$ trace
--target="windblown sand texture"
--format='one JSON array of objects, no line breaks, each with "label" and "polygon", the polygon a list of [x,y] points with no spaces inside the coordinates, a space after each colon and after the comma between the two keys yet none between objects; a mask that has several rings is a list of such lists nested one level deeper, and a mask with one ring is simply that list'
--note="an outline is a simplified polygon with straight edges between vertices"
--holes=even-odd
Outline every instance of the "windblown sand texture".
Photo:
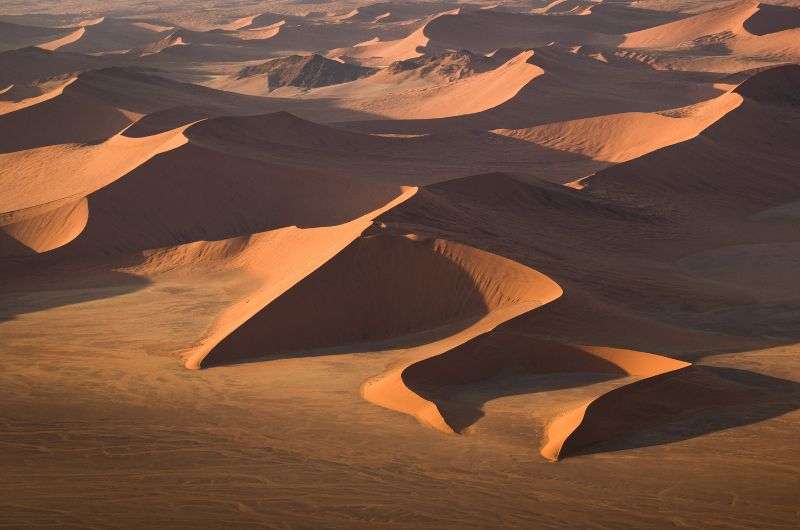
[{"label": "windblown sand texture", "polygon": [[280,0],[244,2],[78,0],[44,3],[14,0],[0,8],[0,472],[0,527],[37,528],[798,528],[800,520],[800,1],[663,0],[335,1]]}]

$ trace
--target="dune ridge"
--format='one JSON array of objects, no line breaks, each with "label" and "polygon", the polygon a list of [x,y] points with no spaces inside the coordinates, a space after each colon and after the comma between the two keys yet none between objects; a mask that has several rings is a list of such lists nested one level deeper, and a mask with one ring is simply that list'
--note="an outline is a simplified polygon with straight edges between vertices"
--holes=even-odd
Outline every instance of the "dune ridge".
[{"label": "dune ridge", "polygon": [[596,160],[618,163],[634,159],[663,147],[689,140],[739,106],[743,100],[738,93],[728,93],[708,101],[684,108],[652,113],[626,113],[547,124],[524,129],[496,129],[493,133],[530,142],[547,147],[587,155]]},{"label": "dune ridge", "polygon": [[273,235],[257,236],[247,248],[247,266],[252,273],[262,278],[259,285],[247,298],[228,308],[217,318],[209,331],[200,343],[181,353],[185,366],[190,369],[199,369],[222,343],[250,321],[273,301],[335,256],[362,233],[379,214],[406,200],[416,192],[416,188],[403,188],[398,196],[383,206],[358,218],[338,226],[304,229],[290,228],[280,233],[284,246],[269,245],[260,250],[262,239],[274,237]]},{"label": "dune ridge", "polygon": [[38,45],[38,47],[49,51],[53,51],[58,49],[65,45],[73,43],[80,39],[84,35],[86,31],[85,27],[81,26],[72,33],[62,38]]}]

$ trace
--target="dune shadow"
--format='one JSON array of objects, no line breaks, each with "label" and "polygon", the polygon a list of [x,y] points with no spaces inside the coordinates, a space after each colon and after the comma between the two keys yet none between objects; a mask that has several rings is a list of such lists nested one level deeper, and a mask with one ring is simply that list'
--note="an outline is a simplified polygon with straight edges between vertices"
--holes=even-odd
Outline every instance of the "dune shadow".
[{"label": "dune shadow", "polygon": [[[610,392],[606,396],[616,393],[617,397],[624,396],[624,401],[612,398],[607,406],[603,404],[596,410],[587,410],[587,417],[593,414],[589,427],[596,429],[602,422],[608,435],[606,439],[584,444],[571,444],[567,441],[562,457],[568,457],[671,444],[726,430],[749,425],[781,416],[800,408],[800,383],[740,369],[694,365],[688,374],[674,373],[655,381],[643,380]],[[638,425],[624,425],[632,419],[638,420]],[[689,378],[694,379],[690,383],[694,390],[687,383]]]},{"label": "dune shadow", "polygon": [[387,235],[375,235],[359,238],[333,258],[222,338],[203,360],[202,366],[207,367],[259,359],[333,354],[353,350],[353,345],[362,352],[368,344],[377,350],[403,348],[435,342],[464,330],[492,312],[547,298],[557,286],[550,280],[529,268],[496,255],[445,240]]},{"label": "dune shadow", "polygon": [[445,422],[457,433],[463,434],[472,426],[485,416],[484,408],[487,403],[501,398],[542,393],[586,386],[617,379],[624,376],[605,373],[577,372],[579,373],[556,373],[543,375],[513,374],[497,375],[486,381],[471,385],[448,385],[440,387],[422,387],[418,385],[409,386],[418,395],[435,404]]},{"label": "dune shadow", "polygon": [[268,305],[220,341],[204,359],[202,366],[207,367],[258,359],[327,355],[353,350],[345,346],[371,344],[380,348],[409,346],[436,340],[465,327],[487,313],[489,309],[474,281],[458,264],[436,250],[434,242],[417,242],[401,237],[383,237],[359,238],[339,254]]},{"label": "dune shadow", "polygon": [[758,11],[746,20],[744,22],[743,26],[745,30],[754,35],[763,36],[800,27],[800,10],[796,7],[760,4]]},{"label": "dune shadow", "polygon": [[119,296],[142,290],[152,283],[148,278],[120,271],[116,269],[133,263],[133,258],[127,257],[109,262],[104,260],[64,259],[60,252],[64,247],[52,251],[26,256],[0,258],[0,322],[12,319],[19,315],[96,300]]}]

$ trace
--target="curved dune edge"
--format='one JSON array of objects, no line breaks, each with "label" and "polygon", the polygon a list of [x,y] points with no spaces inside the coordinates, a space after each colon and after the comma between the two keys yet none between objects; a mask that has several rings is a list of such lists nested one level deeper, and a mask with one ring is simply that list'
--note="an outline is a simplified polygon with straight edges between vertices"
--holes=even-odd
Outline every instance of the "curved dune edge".
[{"label": "curved dune edge", "polygon": [[40,44],[37,47],[45,50],[54,51],[64,46],[75,42],[82,38],[86,31],[85,27],[83,25],[73,32],[63,37],[46,43]]},{"label": "curved dune edge", "polygon": [[[187,144],[188,138],[183,134],[189,125],[155,135],[139,138],[124,137],[124,130],[100,144],[86,146],[70,144],[48,146],[4,154],[0,154],[0,183],[6,191],[0,203],[0,222],[10,224],[30,216],[55,203],[84,197],[113,182],[155,156]],[[21,183],[19,178],[20,168],[24,168],[25,181]],[[53,171],[53,162],[57,160],[58,171]]]},{"label": "curved dune edge", "polygon": [[329,54],[336,55],[345,55],[360,59],[365,66],[387,66],[392,62],[405,60],[420,56],[430,47],[431,41],[426,32],[429,23],[442,16],[458,14],[461,9],[457,9],[439,13],[429,17],[424,25],[404,38],[388,41],[381,41],[378,37],[356,44],[349,48],[332,49]]},{"label": "curved dune edge", "polygon": [[731,378],[711,367],[684,363],[684,365],[648,377],[610,391],[552,421],[548,427],[549,441],[542,450],[542,455],[553,460],[604,450],[596,445],[651,427],[655,427],[704,410],[735,405],[743,402],[752,403],[757,396],[751,387],[735,378]]},{"label": "curved dune edge", "polygon": [[77,237],[87,225],[89,214],[88,199],[82,198],[75,201],[69,201],[64,204],[62,200],[49,211],[17,220],[16,222],[0,226],[0,257],[23,256],[33,253],[42,253],[63,246]]},{"label": "curved dune edge", "polygon": [[744,28],[744,23],[759,11],[759,2],[754,0],[746,0],[721,8],[712,10],[684,19],[636,32],[626,34],[620,48],[673,48],[693,41],[702,37],[727,32],[732,32],[737,35],[750,35]]},{"label": "curved dune edge", "polygon": [[782,56],[795,59],[800,51],[798,40],[800,33],[800,8],[789,6],[777,6],[763,3],[753,0],[743,0],[724,7],[713,9],[688,18],[636,32],[626,34],[620,48],[647,49],[680,49],[686,47],[722,44],[737,54],[757,56],[761,55]]},{"label": "curved dune edge", "polygon": [[372,77],[348,83],[316,89],[308,94],[307,98],[341,98],[342,107],[386,118],[399,119],[436,119],[474,114],[492,109],[511,101],[525,88],[546,72],[532,62],[534,51],[526,49],[496,68],[455,81],[421,88],[399,85],[390,92],[391,97],[370,95],[377,83]]},{"label": "curved dune edge", "polygon": [[[556,461],[568,455],[567,447],[572,450],[601,440],[598,439],[581,439],[580,434],[585,422],[591,419],[592,409],[599,403],[607,399],[611,395],[618,395],[625,392],[625,388],[635,385],[639,381],[623,386],[601,395],[586,403],[561,415],[550,421],[546,427],[546,439],[540,450],[541,455],[551,461]],[[660,356],[656,356],[663,362],[656,363],[648,373],[632,372],[627,370],[629,375],[645,375],[647,379],[686,368],[692,364]],[[611,363],[617,361],[613,357],[608,359]],[[643,354],[651,356],[653,354]]]},{"label": "curved dune edge", "polygon": [[[26,108],[60,96],[63,92],[65,88],[77,80],[77,76],[70,78],[55,88],[44,93],[33,97],[22,99],[18,101],[4,101],[0,100],[0,116]],[[10,93],[15,88],[13,85],[4,90],[0,91],[0,94]]]},{"label": "curved dune edge", "polygon": [[704,130],[741,105],[744,99],[738,94],[729,92],[710,100],[688,107],[656,113],[634,112],[573,120],[521,129],[498,129],[490,132],[546,147],[588,156],[595,160],[616,163],[625,162],[661,148],[695,138]]},{"label": "curved dune edge", "polygon": [[[68,244],[80,235],[89,222],[89,195],[112,183],[157,155],[187,144],[188,139],[183,133],[187,126],[144,138],[129,138],[120,133],[100,144],[87,146],[68,145],[52,146],[0,155],[0,162],[8,161],[7,170],[0,169],[0,183],[8,192],[0,204],[0,256],[20,256],[50,251]],[[19,186],[19,168],[25,168],[25,183]],[[60,170],[53,172],[52,160],[58,160]]]},{"label": "curved dune edge", "polygon": [[505,305],[490,312],[474,324],[461,331],[441,340],[421,346],[400,351],[402,357],[385,372],[367,380],[361,387],[361,394],[364,399],[379,406],[415,417],[421,424],[448,434],[456,434],[442,415],[436,404],[424,398],[409,388],[403,380],[403,374],[408,367],[451,350],[472,339],[491,331],[504,322],[556,300],[564,293],[561,287],[550,278],[532,269],[526,267],[530,284],[529,297],[514,304]]},{"label": "curved dune edge", "polygon": [[[335,226],[304,229],[293,227],[253,235],[248,238],[244,250],[240,254],[238,265],[259,279],[259,286],[246,298],[228,308],[219,315],[203,339],[196,345],[180,354],[187,369],[200,369],[205,358],[217,345],[271,302],[336,255],[369,227],[374,219],[386,211],[407,200],[417,192],[417,187],[402,187],[399,195],[387,204],[350,222]],[[202,242],[207,246],[215,243]]]},{"label": "curved dune edge", "polygon": [[296,286],[268,305],[219,343],[204,361],[203,366],[213,366],[312,351],[320,352],[355,345],[368,349],[398,348],[402,345],[420,345],[450,335],[494,311],[541,298],[536,273],[518,263],[472,247],[442,239],[394,234],[377,233],[360,237]]}]

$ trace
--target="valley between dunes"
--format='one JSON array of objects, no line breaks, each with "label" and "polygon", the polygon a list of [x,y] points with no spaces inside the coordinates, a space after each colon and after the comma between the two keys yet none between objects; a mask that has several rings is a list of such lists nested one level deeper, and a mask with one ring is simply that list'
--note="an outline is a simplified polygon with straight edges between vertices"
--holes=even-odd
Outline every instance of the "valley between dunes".
[{"label": "valley between dunes", "polygon": [[70,0],[58,6],[19,0],[0,16],[0,406],[0,525],[12,528],[648,528],[685,527],[792,528],[800,524],[800,284],[800,3],[791,0],[702,2],[689,0],[440,2],[281,1],[220,4]]}]

